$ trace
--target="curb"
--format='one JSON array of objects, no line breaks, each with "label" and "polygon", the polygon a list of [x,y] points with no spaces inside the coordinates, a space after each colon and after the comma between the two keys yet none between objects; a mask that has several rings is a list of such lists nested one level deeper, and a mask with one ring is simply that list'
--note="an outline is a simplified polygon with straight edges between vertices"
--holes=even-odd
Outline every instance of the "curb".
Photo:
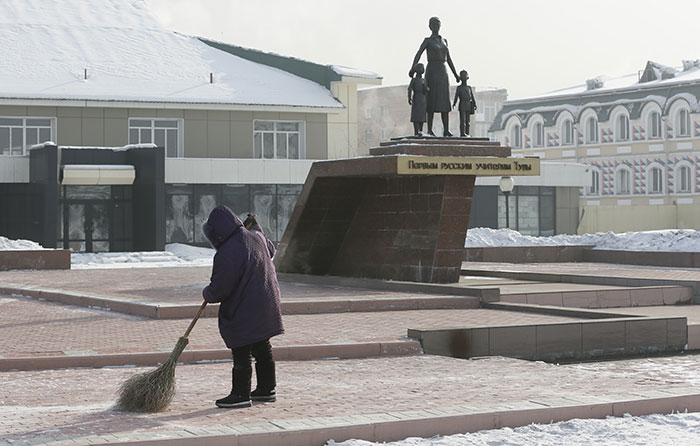
[{"label": "curb", "polygon": [[[370,357],[393,356],[406,356],[422,354],[421,343],[413,340],[372,343],[297,345],[295,346],[273,347],[274,360],[285,361],[315,360],[324,359],[353,359]],[[135,366],[156,366],[163,362],[170,356],[170,352],[145,352],[139,353],[69,356],[6,358],[0,359],[0,371],[31,371],[51,369],[76,368],[89,368]],[[184,350],[177,363],[189,364],[213,361],[231,361],[231,351],[227,349],[218,349],[214,350]]]},{"label": "curb", "polygon": [[[479,297],[458,295],[428,296],[422,296],[402,298],[360,298],[281,301],[282,315],[342,313],[349,312],[368,312],[443,309],[479,309],[480,301]],[[158,319],[183,319],[190,318],[199,310],[200,304],[186,304],[178,305],[162,302],[123,298],[86,293],[80,293],[34,287],[5,286],[0,288],[0,294],[19,295],[72,305],[93,308]],[[219,304],[209,304],[202,317],[217,317]]]},{"label": "curb", "polygon": [[[641,416],[656,413],[691,412],[700,411],[700,396],[696,388],[668,388],[670,389],[595,397],[543,398],[484,406],[461,406],[433,409],[299,419],[275,420],[246,424],[219,425],[149,433],[126,433],[117,437],[111,434],[68,438],[55,438],[37,439],[57,446],[119,443],[123,445],[154,446],[164,445],[223,446],[237,446],[262,444],[271,446],[302,445],[319,445],[331,440],[338,442],[355,439],[377,442],[399,441],[408,437],[431,437],[437,435],[449,435],[509,427],[513,428],[534,423],[542,424],[565,421],[577,418],[593,418],[600,419],[610,416],[619,417],[624,415]],[[0,446],[8,446],[22,441],[0,442]]]}]

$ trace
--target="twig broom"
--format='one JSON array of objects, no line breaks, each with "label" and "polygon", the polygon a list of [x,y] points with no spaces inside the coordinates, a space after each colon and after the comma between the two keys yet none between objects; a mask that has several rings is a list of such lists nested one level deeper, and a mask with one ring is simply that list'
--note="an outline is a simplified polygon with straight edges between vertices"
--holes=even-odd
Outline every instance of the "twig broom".
[{"label": "twig broom", "polygon": [[123,383],[118,392],[118,400],[115,406],[117,410],[136,412],[159,412],[167,408],[175,395],[175,368],[179,357],[189,342],[188,337],[195,324],[204,311],[207,304],[205,300],[184,335],[178,339],[176,346],[167,360],[154,370],[133,376]]}]

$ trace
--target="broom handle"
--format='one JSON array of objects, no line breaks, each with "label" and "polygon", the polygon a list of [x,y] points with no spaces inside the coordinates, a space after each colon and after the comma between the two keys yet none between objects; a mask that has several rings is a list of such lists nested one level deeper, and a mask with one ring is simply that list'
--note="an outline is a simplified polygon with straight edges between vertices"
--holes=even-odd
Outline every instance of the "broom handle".
[{"label": "broom handle", "polygon": [[201,306],[198,312],[190,324],[188,328],[183,337],[187,338],[194,327],[195,324],[200,317],[203,313],[207,305],[207,301],[204,301]]}]

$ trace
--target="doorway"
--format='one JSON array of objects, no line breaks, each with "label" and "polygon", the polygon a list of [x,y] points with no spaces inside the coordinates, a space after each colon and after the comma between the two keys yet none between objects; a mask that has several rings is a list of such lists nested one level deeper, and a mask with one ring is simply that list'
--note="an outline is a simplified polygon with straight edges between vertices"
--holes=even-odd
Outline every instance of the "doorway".
[{"label": "doorway", "polygon": [[130,186],[64,186],[61,207],[61,239],[64,249],[70,249],[74,252],[94,252],[131,251],[133,243],[133,234],[131,192]]}]

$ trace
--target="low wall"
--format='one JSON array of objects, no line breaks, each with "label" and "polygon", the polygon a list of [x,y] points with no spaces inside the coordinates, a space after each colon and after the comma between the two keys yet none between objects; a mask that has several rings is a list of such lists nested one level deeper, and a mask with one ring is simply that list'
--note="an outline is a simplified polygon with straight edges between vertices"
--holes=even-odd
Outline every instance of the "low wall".
[{"label": "low wall", "polygon": [[71,261],[70,250],[48,250],[17,251],[11,250],[5,251],[0,249],[0,271],[30,269],[38,270],[55,269],[71,269]]},{"label": "low wall", "polygon": [[583,252],[591,246],[507,246],[505,247],[489,247],[465,248],[465,261],[484,262],[511,263],[545,263],[568,262],[579,262],[583,257]]},{"label": "low wall", "polygon": [[642,265],[651,266],[681,267],[700,268],[700,253],[696,252],[670,252],[648,251],[597,250],[591,249],[587,249],[583,251],[581,261],[588,262],[593,262]]},{"label": "low wall", "polygon": [[464,260],[475,262],[518,263],[546,263],[569,262],[586,262],[675,267],[700,268],[700,252],[672,252],[650,251],[600,250],[587,245],[575,246],[561,245],[563,246],[514,246],[465,248]]},{"label": "low wall", "polygon": [[632,317],[532,325],[471,327],[446,329],[408,329],[408,336],[420,340],[425,353],[461,358],[484,356],[506,356],[520,359],[537,360],[586,359],[609,356],[633,355],[642,353],[682,351],[688,342],[687,321],[685,317],[654,318],[640,317]]}]

